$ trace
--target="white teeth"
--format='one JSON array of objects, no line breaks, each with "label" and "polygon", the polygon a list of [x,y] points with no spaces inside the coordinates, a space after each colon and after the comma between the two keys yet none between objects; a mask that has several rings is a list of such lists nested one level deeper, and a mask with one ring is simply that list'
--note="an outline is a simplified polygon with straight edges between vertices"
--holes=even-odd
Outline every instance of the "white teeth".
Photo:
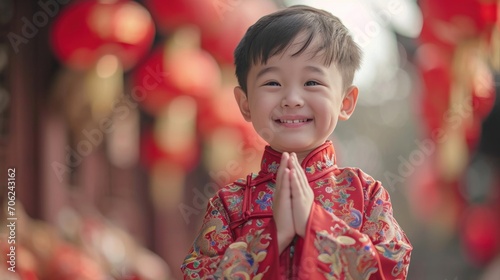
[{"label": "white teeth", "polygon": [[307,122],[307,119],[303,119],[305,120],[280,120],[281,123],[298,123]]}]

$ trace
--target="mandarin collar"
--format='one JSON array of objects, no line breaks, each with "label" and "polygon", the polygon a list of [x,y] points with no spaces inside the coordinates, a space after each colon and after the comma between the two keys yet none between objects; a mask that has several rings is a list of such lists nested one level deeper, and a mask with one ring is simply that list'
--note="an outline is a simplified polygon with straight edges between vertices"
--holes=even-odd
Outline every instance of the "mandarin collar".
[{"label": "mandarin collar", "polygon": [[[327,139],[327,141],[309,153],[304,159],[301,164],[302,168],[305,170],[307,178],[312,180],[311,176],[327,172],[336,166],[335,150],[331,141]],[[282,153],[275,150],[268,146],[266,146],[264,152],[261,163],[261,170],[259,175],[264,176],[270,173],[276,174],[280,164]]]}]

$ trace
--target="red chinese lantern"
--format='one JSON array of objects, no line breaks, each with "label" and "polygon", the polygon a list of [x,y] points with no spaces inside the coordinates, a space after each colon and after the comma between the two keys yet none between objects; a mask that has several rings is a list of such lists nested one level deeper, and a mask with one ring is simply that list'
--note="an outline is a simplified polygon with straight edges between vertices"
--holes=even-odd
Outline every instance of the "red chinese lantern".
[{"label": "red chinese lantern", "polygon": [[500,27],[500,3],[497,2],[493,0],[489,1],[480,1],[480,11],[482,20],[483,20],[488,27],[488,28],[493,26],[496,22]]},{"label": "red chinese lantern", "polygon": [[154,115],[158,114],[171,99],[180,94],[168,80],[170,75],[167,71],[164,62],[164,48],[160,47],[151,53],[151,55],[142,63],[136,68],[132,76],[131,95],[140,105],[142,109],[151,114]]},{"label": "red chinese lantern", "polygon": [[168,74],[168,80],[178,92],[198,98],[206,99],[219,89],[221,82],[221,75],[219,67],[214,58],[206,51],[195,48],[189,48],[187,49],[178,49],[169,53],[165,62],[165,67]]},{"label": "red chinese lantern", "polygon": [[498,214],[487,206],[471,206],[464,214],[462,233],[462,243],[465,249],[472,261],[480,265],[484,265],[493,259],[499,251],[500,247],[500,224],[498,218]]},{"label": "red chinese lantern", "polygon": [[[443,196],[440,190],[440,184],[433,157],[425,158],[425,162],[410,175],[409,180],[409,187],[407,188],[412,199],[409,200],[412,211],[418,218],[425,222],[430,222],[439,210],[439,205],[443,204]],[[390,185],[392,184],[401,183],[401,179],[405,179],[398,169],[398,173],[391,176],[386,175]]]},{"label": "red chinese lantern", "polygon": [[457,42],[463,39],[479,33],[484,27],[484,21],[481,16],[481,6],[479,1],[473,0],[461,0],[457,1],[449,0],[439,1],[423,0],[419,2],[424,18],[424,25],[420,37],[423,42],[434,42],[449,48],[453,48]]},{"label": "red chinese lantern", "polygon": [[215,94],[211,100],[201,104],[200,113],[198,117],[198,129],[202,135],[209,135],[212,131],[221,127],[230,127],[239,131],[242,135],[246,143],[248,138],[249,139],[251,135],[256,134],[251,123],[246,121],[241,114],[241,113],[234,97],[233,90],[234,86],[225,86]]},{"label": "red chinese lantern", "polygon": [[131,68],[149,49],[154,38],[155,30],[152,19],[148,11],[142,6],[135,2],[127,1],[104,2],[95,0],[89,1],[79,1],[65,8],[53,23],[51,34],[51,43],[55,54],[62,62],[75,69],[87,69],[93,66],[100,57],[106,54],[116,55],[125,69]]},{"label": "red chinese lantern", "polygon": [[199,149],[197,139],[196,122],[197,106],[196,102],[192,97],[186,96],[180,96],[171,100],[168,104],[157,117],[154,128],[146,130],[142,136],[141,143],[141,153],[143,163],[149,168],[162,160],[166,160],[171,163],[179,165],[185,170],[191,170],[197,163],[199,156]]},{"label": "red chinese lantern", "polygon": [[[16,245],[15,256],[10,249],[10,245],[6,242],[0,242],[0,250],[3,254],[3,258],[0,258],[4,263],[7,267],[2,266],[2,269],[5,269],[5,272],[0,272],[0,277],[5,275],[3,273],[16,275],[12,279],[16,279],[29,280],[39,280],[38,276],[40,264],[40,260],[27,248],[21,245]],[[10,271],[6,269],[11,267],[15,267],[15,272]],[[12,256],[16,258],[17,262],[12,260]],[[8,276],[7,279],[10,279]]]},{"label": "red chinese lantern", "polygon": [[188,95],[199,99],[206,100],[215,92],[219,89],[221,81],[221,75],[219,67],[214,58],[207,52],[196,48],[178,49],[169,50],[163,46],[153,52],[151,56],[136,69],[132,78],[131,94],[141,105],[144,110],[153,115],[157,115],[166,105],[169,101],[178,96],[183,95]]},{"label": "red chinese lantern", "polygon": [[449,105],[451,78],[450,68],[446,58],[443,58],[444,54],[442,49],[435,45],[427,44],[420,47],[417,56],[417,62],[421,75],[423,84],[422,95],[422,117],[429,132],[435,131],[437,129],[442,127],[445,112],[449,109]]},{"label": "red chinese lantern", "polygon": [[256,22],[259,18],[276,10],[276,6],[271,1],[265,0],[254,0],[250,1],[241,1],[237,4],[233,6],[220,6],[218,12],[220,19],[215,21],[210,25],[202,26],[202,48],[210,52],[218,60],[224,63],[233,64],[233,52],[239,42],[249,27]]},{"label": "red chinese lantern", "polygon": [[104,279],[106,274],[105,274],[104,270],[97,262],[75,247],[71,245],[64,244],[57,247],[52,257],[47,266],[47,275],[50,275],[50,279],[57,280],[71,280],[76,279],[87,280]]},{"label": "red chinese lantern", "polygon": [[163,150],[158,144],[154,138],[153,134],[150,132],[145,132],[141,138],[141,158],[142,162],[147,168],[151,168],[151,167],[162,160],[166,160],[175,164],[182,166],[184,170],[189,170],[193,168],[196,164],[198,157],[198,151],[195,149],[182,153],[173,154]]},{"label": "red chinese lantern", "polygon": [[146,3],[152,13],[154,18],[161,30],[165,32],[169,32],[183,25],[193,24],[202,27],[214,21],[218,20],[216,7],[217,9],[216,1],[196,0],[147,0]]}]

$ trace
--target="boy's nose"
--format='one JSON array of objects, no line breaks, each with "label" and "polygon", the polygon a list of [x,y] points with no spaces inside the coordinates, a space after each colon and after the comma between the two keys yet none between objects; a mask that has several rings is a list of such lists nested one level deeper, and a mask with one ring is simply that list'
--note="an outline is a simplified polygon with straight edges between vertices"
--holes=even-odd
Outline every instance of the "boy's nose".
[{"label": "boy's nose", "polygon": [[304,104],[304,102],[299,91],[295,90],[290,90],[289,92],[285,93],[281,102],[281,107],[290,107],[288,108],[295,107],[302,107]]}]

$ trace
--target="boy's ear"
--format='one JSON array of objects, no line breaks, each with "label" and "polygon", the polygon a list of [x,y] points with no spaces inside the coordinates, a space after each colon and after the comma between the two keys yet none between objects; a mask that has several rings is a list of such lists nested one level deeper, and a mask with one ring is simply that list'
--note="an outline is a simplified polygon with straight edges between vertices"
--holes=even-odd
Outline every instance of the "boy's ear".
[{"label": "boy's ear", "polygon": [[242,114],[242,115],[246,121],[251,121],[251,116],[249,108],[248,100],[247,96],[240,86],[238,86],[234,88],[234,96]]},{"label": "boy's ear", "polygon": [[358,88],[355,86],[350,86],[346,91],[346,92],[343,98],[340,112],[339,117],[340,120],[348,120],[353,113],[356,106],[357,101],[358,97]]}]

